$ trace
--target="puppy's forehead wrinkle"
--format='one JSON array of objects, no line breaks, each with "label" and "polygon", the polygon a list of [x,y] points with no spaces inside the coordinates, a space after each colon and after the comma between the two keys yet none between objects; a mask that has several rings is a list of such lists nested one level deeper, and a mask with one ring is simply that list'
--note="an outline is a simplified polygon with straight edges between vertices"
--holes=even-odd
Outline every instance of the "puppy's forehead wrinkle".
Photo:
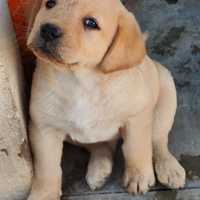
[{"label": "puppy's forehead wrinkle", "polygon": [[79,1],[75,0],[66,0],[64,4],[65,6],[66,4],[67,8],[70,8],[71,6],[71,8],[75,7],[79,5]]},{"label": "puppy's forehead wrinkle", "polygon": [[69,0],[68,0],[64,2],[60,9],[61,12],[59,12],[63,15],[67,16],[71,14],[72,12],[73,14],[74,9],[78,7],[80,4],[79,2],[74,0],[75,1]]}]

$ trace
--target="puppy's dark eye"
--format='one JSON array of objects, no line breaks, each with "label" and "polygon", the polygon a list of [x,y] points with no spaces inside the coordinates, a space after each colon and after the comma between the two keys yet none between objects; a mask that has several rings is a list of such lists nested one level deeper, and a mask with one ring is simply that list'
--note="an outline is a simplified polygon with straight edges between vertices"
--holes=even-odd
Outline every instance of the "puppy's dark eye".
[{"label": "puppy's dark eye", "polygon": [[90,28],[95,29],[99,29],[99,28],[96,22],[94,22],[96,21],[92,19],[88,19],[84,21],[84,25]]},{"label": "puppy's dark eye", "polygon": [[46,4],[46,8],[50,9],[54,7],[55,5],[55,1],[47,1]]}]

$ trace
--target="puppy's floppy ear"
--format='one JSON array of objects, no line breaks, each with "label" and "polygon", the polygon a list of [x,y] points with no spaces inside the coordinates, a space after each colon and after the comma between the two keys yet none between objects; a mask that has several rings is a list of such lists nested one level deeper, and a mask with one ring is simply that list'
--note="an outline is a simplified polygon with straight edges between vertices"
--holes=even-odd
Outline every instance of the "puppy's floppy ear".
[{"label": "puppy's floppy ear", "polygon": [[118,25],[116,33],[112,43],[104,57],[100,65],[100,67],[103,73],[108,73],[112,72],[126,69],[134,67],[140,64],[145,56],[146,54],[145,43],[143,38],[139,27],[133,15],[125,10],[124,9],[123,13],[119,16],[118,22]]},{"label": "puppy's floppy ear", "polygon": [[30,33],[34,23],[35,19],[36,16],[39,10],[42,3],[42,0],[32,0],[26,9],[25,14],[26,21],[28,25],[27,37],[28,36],[29,36]]}]

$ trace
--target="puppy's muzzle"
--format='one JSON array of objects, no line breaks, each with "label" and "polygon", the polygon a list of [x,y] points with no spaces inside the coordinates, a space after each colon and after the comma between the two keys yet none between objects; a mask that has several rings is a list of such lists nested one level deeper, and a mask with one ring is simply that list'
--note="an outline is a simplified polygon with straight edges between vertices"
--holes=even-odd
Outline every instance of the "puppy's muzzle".
[{"label": "puppy's muzzle", "polygon": [[56,26],[52,24],[44,24],[46,25],[42,25],[41,28],[41,38],[44,39],[45,43],[49,42],[53,42],[58,39],[61,35],[61,30]]}]

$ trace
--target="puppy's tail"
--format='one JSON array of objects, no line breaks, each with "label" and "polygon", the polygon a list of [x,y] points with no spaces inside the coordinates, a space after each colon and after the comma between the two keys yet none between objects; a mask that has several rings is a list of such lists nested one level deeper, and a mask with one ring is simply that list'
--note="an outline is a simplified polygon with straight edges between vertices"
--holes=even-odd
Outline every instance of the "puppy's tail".
[{"label": "puppy's tail", "polygon": [[146,42],[149,36],[149,35],[148,31],[146,31],[142,33],[142,36],[145,42]]}]

